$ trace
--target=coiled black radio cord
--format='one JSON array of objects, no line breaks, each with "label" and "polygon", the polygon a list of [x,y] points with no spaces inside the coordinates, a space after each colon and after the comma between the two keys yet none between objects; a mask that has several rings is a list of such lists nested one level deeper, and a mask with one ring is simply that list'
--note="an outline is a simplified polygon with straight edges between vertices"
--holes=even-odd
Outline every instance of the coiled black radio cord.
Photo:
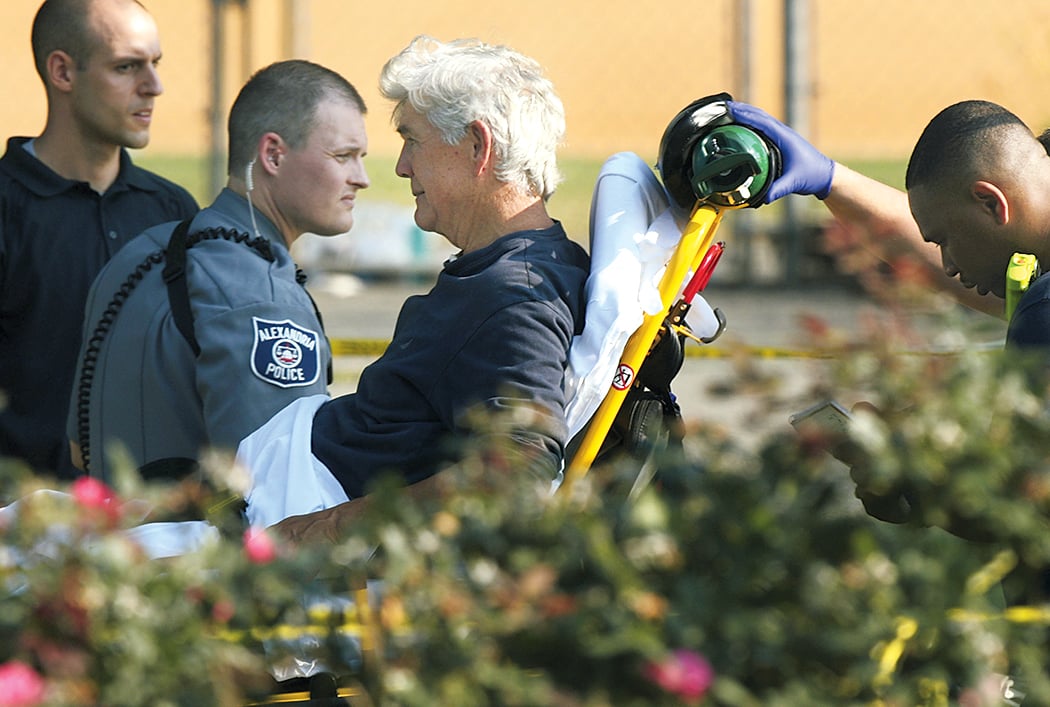
[{"label": "coiled black radio cord", "polygon": [[[175,253],[181,249],[181,271],[174,276],[184,276],[185,250],[205,240],[226,240],[245,244],[270,263],[275,261],[268,239],[261,237],[252,237],[247,233],[225,228],[208,228],[187,236],[190,220],[177,224],[167,248],[150,253],[127,277],[107,305],[85,346],[77,388],[76,429],[84,471],[90,474],[90,402],[94,379],[102,345],[122,308],[131,294],[152,269],[169,259],[169,252]],[[196,341],[188,338],[188,342],[197,354]],[[188,336],[192,337],[192,320]],[[180,330],[186,338],[186,332],[181,325]],[[181,245],[174,242],[181,239]]]}]

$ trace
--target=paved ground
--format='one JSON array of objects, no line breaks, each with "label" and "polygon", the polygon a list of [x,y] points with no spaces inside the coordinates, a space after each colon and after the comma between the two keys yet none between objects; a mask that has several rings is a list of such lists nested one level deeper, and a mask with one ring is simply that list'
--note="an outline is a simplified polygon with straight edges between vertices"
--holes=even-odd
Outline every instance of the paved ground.
[{"label": "paved ground", "polygon": [[[859,335],[865,318],[878,317],[879,310],[872,300],[848,288],[811,289],[744,288],[734,287],[720,289],[713,284],[705,293],[711,305],[722,309],[729,325],[721,338],[701,351],[696,344],[674,384],[686,420],[724,425],[728,433],[746,438],[759,431],[786,427],[789,414],[826,395],[820,386],[829,384],[829,360],[800,354],[813,350],[812,338],[801,323],[804,317],[819,322],[836,335],[852,341]],[[430,282],[382,282],[366,283],[342,275],[312,278],[311,289],[325,318],[330,337],[344,339],[389,339],[399,307],[407,296],[428,290]],[[360,369],[373,359],[369,356],[344,356],[337,359],[335,393],[353,391]],[[855,400],[843,400],[848,406]]]}]

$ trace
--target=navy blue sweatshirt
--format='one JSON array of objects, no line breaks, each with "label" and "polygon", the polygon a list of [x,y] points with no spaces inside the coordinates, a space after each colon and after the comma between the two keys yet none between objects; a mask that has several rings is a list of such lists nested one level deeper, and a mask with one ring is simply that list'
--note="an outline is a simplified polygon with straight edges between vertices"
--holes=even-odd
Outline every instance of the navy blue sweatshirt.
[{"label": "navy blue sweatshirt", "polygon": [[518,445],[526,445],[552,474],[559,466],[566,442],[564,378],[571,338],[582,329],[589,260],[583,248],[568,239],[558,222],[552,228],[508,234],[487,247],[447,262],[431,292],[409,298],[402,307],[391,343],[383,355],[362,372],[356,392],[327,402],[314,416],[312,450],[341,483],[350,498],[363,496],[374,477],[389,470],[400,473],[408,484],[432,475],[457,455],[458,443],[470,435],[469,413],[479,407],[492,412],[527,403],[541,413],[536,423],[506,431]]}]

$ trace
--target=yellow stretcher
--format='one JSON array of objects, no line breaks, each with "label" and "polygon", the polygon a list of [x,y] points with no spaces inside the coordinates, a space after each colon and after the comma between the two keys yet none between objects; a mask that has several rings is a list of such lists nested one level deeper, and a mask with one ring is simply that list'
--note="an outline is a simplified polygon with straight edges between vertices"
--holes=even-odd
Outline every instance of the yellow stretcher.
[{"label": "yellow stretcher", "polygon": [[[663,312],[646,316],[642,324],[628,340],[609,390],[583,434],[583,438],[567,466],[564,486],[567,490],[586,473],[594,462],[632,386],[636,384],[636,375],[646,357],[662,337],[667,335],[688,334],[684,322],[693,295],[701,290],[721,253],[722,245],[712,241],[722,216],[722,210],[712,206],[698,204],[665,271],[659,286],[661,301],[666,307]],[[693,279],[683,292],[682,283],[691,275]]]},{"label": "yellow stretcher", "polygon": [[643,363],[665,336],[678,336],[708,342],[691,335],[684,319],[696,294],[705,287],[722,252],[723,244],[713,241],[725,211],[759,205],[779,169],[779,152],[762,137],[748,128],[732,123],[725,106],[729,95],[721,94],[693,101],[670,122],[661,142],[659,167],[668,196],[682,211],[691,205],[691,215],[665,267],[658,286],[662,310],[645,316],[642,323],[627,341],[608,391],[571,454],[563,487],[568,489],[585,474],[595,461],[632,389],[645,383],[637,377]]}]

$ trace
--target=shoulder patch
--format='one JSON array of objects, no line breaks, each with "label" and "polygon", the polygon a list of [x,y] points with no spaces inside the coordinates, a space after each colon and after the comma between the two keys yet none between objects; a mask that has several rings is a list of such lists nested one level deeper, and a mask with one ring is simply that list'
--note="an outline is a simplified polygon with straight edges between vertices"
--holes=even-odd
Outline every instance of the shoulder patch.
[{"label": "shoulder patch", "polygon": [[252,317],[254,341],[251,358],[251,369],[256,376],[268,383],[285,388],[306,386],[318,381],[321,357],[318,333],[288,320],[274,321]]}]

